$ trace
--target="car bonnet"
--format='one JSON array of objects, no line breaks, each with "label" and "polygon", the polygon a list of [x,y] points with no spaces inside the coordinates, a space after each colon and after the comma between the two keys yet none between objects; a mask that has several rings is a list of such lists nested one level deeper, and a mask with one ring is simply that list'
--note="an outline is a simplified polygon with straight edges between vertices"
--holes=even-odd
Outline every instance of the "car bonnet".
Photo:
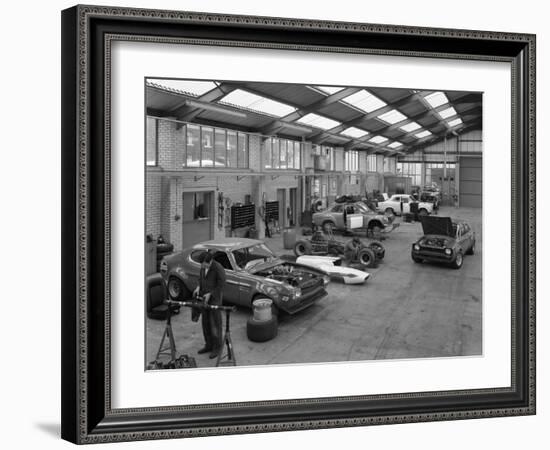
[{"label": "car bonnet", "polygon": [[421,220],[424,235],[442,235],[452,237],[454,238],[452,221],[450,217],[430,216],[420,216],[420,222]]}]

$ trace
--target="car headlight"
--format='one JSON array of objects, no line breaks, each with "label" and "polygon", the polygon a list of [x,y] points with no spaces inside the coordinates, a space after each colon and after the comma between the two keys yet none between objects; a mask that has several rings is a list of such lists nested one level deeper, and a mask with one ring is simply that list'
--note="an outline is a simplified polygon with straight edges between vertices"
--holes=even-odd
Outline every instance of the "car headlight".
[{"label": "car headlight", "polygon": [[445,249],[445,254],[447,255],[451,255],[452,253],[452,249],[448,248]]},{"label": "car headlight", "polygon": [[289,301],[289,296],[281,296],[281,301],[285,302]]},{"label": "car headlight", "polygon": [[421,250],[420,249],[420,246],[417,244],[414,245],[414,250],[417,251]]}]

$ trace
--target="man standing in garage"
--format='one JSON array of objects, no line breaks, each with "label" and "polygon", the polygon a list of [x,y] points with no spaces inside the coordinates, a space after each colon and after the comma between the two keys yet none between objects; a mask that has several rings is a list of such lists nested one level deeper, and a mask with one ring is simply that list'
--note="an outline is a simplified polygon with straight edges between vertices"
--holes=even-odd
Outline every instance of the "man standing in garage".
[{"label": "man standing in garage", "polygon": [[[199,295],[203,297],[205,305],[216,305],[221,306],[223,298],[223,290],[226,280],[224,268],[218,262],[214,260],[211,252],[206,252],[201,265],[199,280],[199,284],[194,292],[194,296]],[[216,309],[205,308],[202,313],[202,328],[205,341],[205,346],[197,352],[200,354],[210,352],[210,359],[216,358],[221,350],[222,342],[222,320],[221,311]]]}]

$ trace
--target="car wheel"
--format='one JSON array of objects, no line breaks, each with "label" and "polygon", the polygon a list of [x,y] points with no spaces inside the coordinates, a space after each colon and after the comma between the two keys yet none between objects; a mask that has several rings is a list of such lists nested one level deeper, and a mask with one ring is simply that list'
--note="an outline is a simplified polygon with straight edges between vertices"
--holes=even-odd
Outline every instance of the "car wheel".
[{"label": "car wheel", "polygon": [[428,211],[424,208],[421,208],[418,212],[418,213],[420,216],[424,216],[428,215]]},{"label": "car wheel", "polygon": [[295,244],[294,249],[294,254],[298,257],[305,255],[310,255],[312,251],[312,246],[310,242],[306,240],[300,240]]},{"label": "car wheel", "polygon": [[385,254],[385,249],[383,245],[380,242],[376,241],[372,241],[368,246],[369,248],[373,250],[377,259],[381,260],[384,258]]},{"label": "car wheel", "polygon": [[472,244],[472,245],[468,251],[467,252],[468,255],[473,255],[475,252],[475,240]]},{"label": "car wheel", "polygon": [[254,317],[249,318],[247,322],[247,336],[250,341],[257,342],[265,342],[271,340],[277,336],[278,328],[278,321],[276,316],[272,316],[271,320],[263,321],[257,321],[252,318]]},{"label": "car wheel", "polygon": [[168,293],[171,299],[176,300],[182,301],[191,298],[191,293],[186,287],[179,279],[173,277],[169,279],[168,286]]},{"label": "car wheel", "polygon": [[369,268],[374,266],[376,261],[376,257],[374,252],[372,249],[368,248],[364,248],[359,252],[358,257],[359,263]]},{"label": "car wheel", "polygon": [[385,214],[389,216],[391,216],[395,215],[395,213],[393,209],[394,208],[389,207],[385,209]]},{"label": "car wheel", "polygon": [[458,252],[456,256],[455,260],[452,264],[452,267],[455,269],[459,269],[462,267],[463,263],[463,256],[461,252]]},{"label": "car wheel", "polygon": [[335,227],[333,222],[327,221],[323,223],[322,226],[323,231],[327,234],[329,234],[333,232]]},{"label": "car wheel", "polygon": [[416,263],[422,263],[423,261],[422,259],[415,256],[411,256],[413,261]]}]

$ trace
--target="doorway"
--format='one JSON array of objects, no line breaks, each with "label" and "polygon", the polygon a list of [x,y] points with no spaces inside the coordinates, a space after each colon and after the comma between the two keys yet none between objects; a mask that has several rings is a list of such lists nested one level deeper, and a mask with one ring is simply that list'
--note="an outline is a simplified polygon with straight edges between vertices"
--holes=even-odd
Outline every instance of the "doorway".
[{"label": "doorway", "polygon": [[286,189],[277,189],[277,199],[279,206],[279,227],[283,228],[287,226],[286,200]]},{"label": "doorway", "polygon": [[186,248],[201,242],[209,240],[213,238],[213,228],[212,224],[213,216],[213,193],[209,191],[201,192],[187,192],[183,193],[182,236],[182,248]]}]

